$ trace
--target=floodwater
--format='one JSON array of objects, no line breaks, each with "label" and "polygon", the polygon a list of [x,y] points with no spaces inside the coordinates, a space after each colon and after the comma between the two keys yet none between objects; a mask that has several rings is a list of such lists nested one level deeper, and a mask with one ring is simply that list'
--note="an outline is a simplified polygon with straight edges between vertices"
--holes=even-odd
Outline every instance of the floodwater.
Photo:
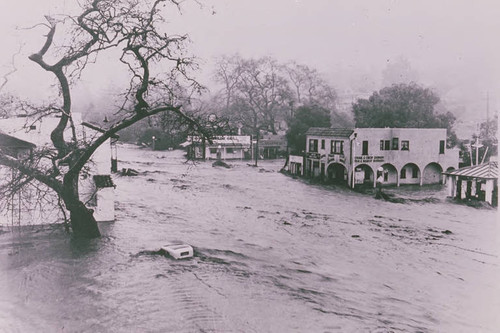
[{"label": "floodwater", "polygon": [[[500,325],[500,236],[497,210],[473,208],[448,202],[442,187],[400,188],[398,195],[415,199],[405,204],[380,201],[371,196],[332,186],[313,185],[278,173],[284,161],[261,161],[259,168],[248,166],[245,161],[232,162],[233,169],[213,168],[210,163],[184,163],[181,151],[155,152],[124,145],[119,151],[120,167],[132,167],[141,173],[136,177],[116,176],[117,222],[101,224],[102,238],[90,241],[72,241],[59,226],[32,227],[0,234],[0,332],[7,332],[471,332],[498,332]],[[141,251],[153,251],[172,241],[186,242],[195,248],[195,258],[179,261]]]}]

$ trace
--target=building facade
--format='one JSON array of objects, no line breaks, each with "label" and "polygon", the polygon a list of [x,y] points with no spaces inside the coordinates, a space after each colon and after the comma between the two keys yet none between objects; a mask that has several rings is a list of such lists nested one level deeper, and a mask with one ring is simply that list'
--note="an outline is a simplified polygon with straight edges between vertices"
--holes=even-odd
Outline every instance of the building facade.
[{"label": "building facade", "polygon": [[289,172],[294,175],[303,176],[304,174],[304,170],[303,166],[304,162],[303,163],[304,158],[303,156],[291,155],[289,157],[288,168],[288,172]]},{"label": "building facade", "polygon": [[400,128],[364,128],[346,129],[324,128],[310,128],[306,134],[305,175],[311,177],[320,177],[331,182],[347,184],[351,187],[365,185],[376,186],[377,173],[381,174],[384,184],[399,186],[403,184],[435,184],[444,182],[443,172],[458,169],[459,155],[458,149],[446,149],[446,129]]},{"label": "building facade", "polygon": [[259,147],[259,158],[264,159],[273,159],[285,156],[287,149],[287,145],[286,136],[282,135],[265,134],[259,141],[258,145]]},{"label": "building facade", "polygon": [[198,137],[188,137],[188,140],[180,145],[188,149],[188,157],[195,159],[217,159],[219,153],[221,160],[250,159],[252,154],[251,147],[251,137],[242,135],[240,136],[237,135],[233,136],[220,136],[210,140],[213,142],[204,141]]}]

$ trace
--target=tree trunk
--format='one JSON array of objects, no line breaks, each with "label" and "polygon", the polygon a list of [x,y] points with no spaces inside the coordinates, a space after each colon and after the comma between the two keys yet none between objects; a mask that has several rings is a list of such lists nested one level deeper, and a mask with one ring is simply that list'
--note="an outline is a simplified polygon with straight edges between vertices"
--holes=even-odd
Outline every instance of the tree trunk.
[{"label": "tree trunk", "polygon": [[93,215],[93,210],[87,208],[83,202],[79,200],[78,189],[78,178],[66,178],[63,191],[60,195],[64,202],[66,208],[70,213],[70,222],[74,237],[81,238],[95,238],[101,236],[95,217]]},{"label": "tree trunk", "polygon": [[96,238],[101,236],[96,220],[93,214],[93,210],[86,207],[81,201],[77,201],[77,202],[66,206],[70,212],[70,219],[74,237],[81,238]]}]

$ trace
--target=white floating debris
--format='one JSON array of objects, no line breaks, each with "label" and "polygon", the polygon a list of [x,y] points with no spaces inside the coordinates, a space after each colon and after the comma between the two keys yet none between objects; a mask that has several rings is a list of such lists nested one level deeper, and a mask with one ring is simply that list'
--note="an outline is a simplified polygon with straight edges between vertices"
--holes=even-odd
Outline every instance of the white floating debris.
[{"label": "white floating debris", "polygon": [[184,244],[170,244],[162,247],[162,249],[166,251],[169,255],[176,259],[183,259],[193,257],[193,249],[190,245]]}]

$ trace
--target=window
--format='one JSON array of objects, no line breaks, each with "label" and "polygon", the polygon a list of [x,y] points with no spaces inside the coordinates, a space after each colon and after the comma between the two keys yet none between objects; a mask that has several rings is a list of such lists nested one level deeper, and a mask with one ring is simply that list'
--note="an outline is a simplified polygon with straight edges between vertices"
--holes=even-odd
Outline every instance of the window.
[{"label": "window", "polygon": [[368,141],[362,141],[362,155],[368,155]]},{"label": "window", "polygon": [[230,154],[234,153],[234,152],[233,148],[226,148],[226,153]]},{"label": "window", "polygon": [[390,143],[392,142],[389,140],[380,140],[380,150],[390,150],[391,148]]},{"label": "window", "polygon": [[407,150],[408,152],[409,148],[409,141],[401,141],[401,150]]},{"label": "window", "polygon": [[445,152],[445,140],[440,140],[439,153],[440,154],[444,154]]},{"label": "window", "polygon": [[309,152],[318,152],[318,140],[316,139],[310,139],[309,142]]},{"label": "window", "polygon": [[217,152],[217,148],[210,148],[210,153],[212,154],[216,154]]},{"label": "window", "polygon": [[392,141],[392,150],[399,150],[399,139],[397,138],[393,138]]},{"label": "window", "polygon": [[401,171],[400,178],[402,179],[406,179],[406,168],[405,168],[401,169]]},{"label": "window", "polygon": [[418,178],[418,169],[416,167],[412,167],[412,178]]},{"label": "window", "polygon": [[343,141],[339,140],[335,140],[331,142],[331,153],[334,154],[343,154]]},{"label": "window", "polygon": [[321,140],[321,149],[325,149],[325,140]]}]

